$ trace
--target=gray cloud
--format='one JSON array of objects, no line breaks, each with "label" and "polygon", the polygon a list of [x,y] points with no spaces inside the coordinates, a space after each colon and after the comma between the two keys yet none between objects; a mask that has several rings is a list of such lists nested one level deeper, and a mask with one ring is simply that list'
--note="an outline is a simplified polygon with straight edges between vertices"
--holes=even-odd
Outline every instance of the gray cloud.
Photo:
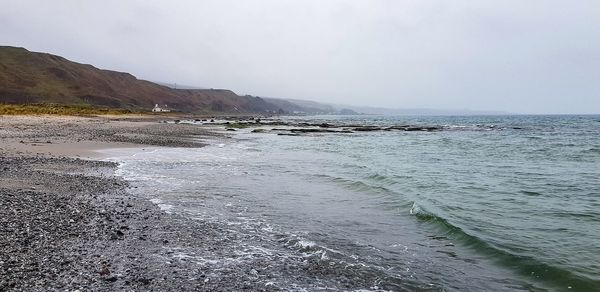
[{"label": "gray cloud", "polygon": [[600,1],[519,1],[442,1],[324,0],[180,1],[42,1],[4,0],[0,12],[0,43],[58,54],[79,62],[91,63],[99,67],[130,72],[142,79],[211,87],[230,88],[241,94],[310,99],[327,102],[394,107],[461,108],[496,110],[526,113],[600,113]]}]

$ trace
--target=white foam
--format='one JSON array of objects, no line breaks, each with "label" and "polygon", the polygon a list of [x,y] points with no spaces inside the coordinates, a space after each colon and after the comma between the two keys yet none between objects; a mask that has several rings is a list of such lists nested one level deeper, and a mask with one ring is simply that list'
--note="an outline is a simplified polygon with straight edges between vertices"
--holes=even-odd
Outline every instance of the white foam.
[{"label": "white foam", "polygon": [[300,240],[293,245],[295,246],[304,249],[308,249],[312,248],[316,246],[316,243],[308,240]]},{"label": "white foam", "polygon": [[155,204],[159,204],[163,202],[162,200],[158,198],[153,198],[155,199],[150,199],[150,203],[151,202]]},{"label": "white foam", "polygon": [[161,210],[166,212],[167,213],[171,213],[170,210],[173,209],[174,206],[169,204],[157,204],[158,206]]},{"label": "white foam", "polygon": [[418,214],[422,211],[420,207],[421,206],[419,206],[415,203],[413,201],[413,204],[410,210],[409,209],[409,214],[414,215]]}]

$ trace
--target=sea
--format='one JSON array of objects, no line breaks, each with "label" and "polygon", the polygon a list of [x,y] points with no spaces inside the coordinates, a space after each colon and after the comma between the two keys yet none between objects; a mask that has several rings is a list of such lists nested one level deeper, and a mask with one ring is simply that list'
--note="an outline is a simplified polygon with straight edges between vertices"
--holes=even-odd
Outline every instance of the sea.
[{"label": "sea", "polygon": [[384,126],[401,125],[439,126],[439,131],[382,131],[343,133],[308,133],[297,136],[278,135],[273,126],[263,126],[264,131],[258,133],[251,128],[228,131],[218,127],[227,137],[214,139],[204,148],[112,149],[109,160],[120,162],[117,173],[131,183],[131,192],[151,200],[165,211],[219,227],[231,248],[229,253],[186,254],[210,272],[207,276],[216,282],[226,273],[249,270],[266,290],[301,291],[600,291],[600,115],[430,116],[357,116],[322,116],[278,117],[281,121]]}]

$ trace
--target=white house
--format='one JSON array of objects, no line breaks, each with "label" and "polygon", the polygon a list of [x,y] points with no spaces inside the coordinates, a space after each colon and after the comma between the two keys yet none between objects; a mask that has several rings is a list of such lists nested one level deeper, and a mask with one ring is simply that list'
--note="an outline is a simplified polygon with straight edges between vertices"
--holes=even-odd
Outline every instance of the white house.
[{"label": "white house", "polygon": [[152,112],[169,112],[172,110],[167,109],[167,105],[163,105],[165,106],[161,108],[157,103],[154,108],[153,107]]}]

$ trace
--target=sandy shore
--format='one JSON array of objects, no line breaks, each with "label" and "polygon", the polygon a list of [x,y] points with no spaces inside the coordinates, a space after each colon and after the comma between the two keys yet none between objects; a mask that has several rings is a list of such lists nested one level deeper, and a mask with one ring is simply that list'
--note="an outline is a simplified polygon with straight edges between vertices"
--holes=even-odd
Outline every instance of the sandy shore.
[{"label": "sandy shore", "polygon": [[233,275],[229,281],[215,282],[205,278],[206,272],[183,259],[176,259],[175,254],[182,248],[216,251],[225,245],[215,242],[217,229],[209,224],[164,213],[147,200],[127,193],[128,183],[113,175],[116,164],[91,160],[98,157],[94,150],[105,148],[161,146],[198,147],[219,135],[198,127],[180,124],[160,124],[156,120],[111,118],[1,116],[0,121],[0,251],[0,291],[81,290],[117,291],[152,290],[265,290],[244,279],[244,272]]},{"label": "sandy shore", "polygon": [[153,146],[182,147],[201,147],[205,145],[203,141],[219,135],[199,127],[183,124],[168,124],[158,123],[162,118],[150,116],[146,118],[135,116],[101,117],[34,116],[0,116],[0,151],[6,154],[78,157],[97,157],[95,150],[110,148]]}]

